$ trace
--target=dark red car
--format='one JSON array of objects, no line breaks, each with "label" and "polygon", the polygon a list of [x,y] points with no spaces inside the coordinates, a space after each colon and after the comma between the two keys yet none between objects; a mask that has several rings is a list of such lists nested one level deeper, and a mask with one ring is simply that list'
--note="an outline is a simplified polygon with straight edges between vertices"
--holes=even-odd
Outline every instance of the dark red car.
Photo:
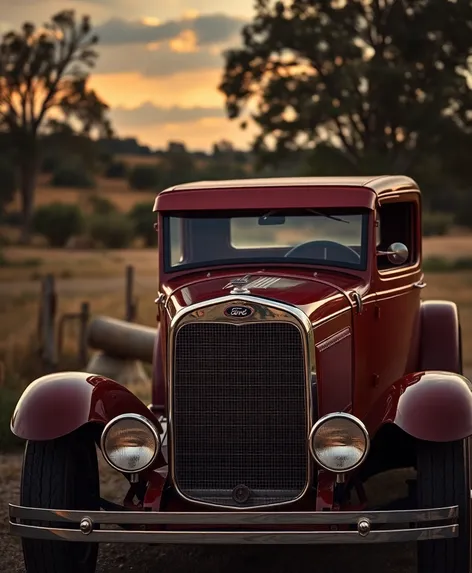
[{"label": "dark red car", "polygon": [[[460,328],[456,304],[446,301],[423,302],[420,295],[423,287],[420,192],[414,180],[401,176],[374,177],[269,179],[197,183],[177,186],[160,193],[155,204],[159,240],[158,325],[154,358],[153,404],[147,407],[119,383],[89,373],[61,372],[34,380],[20,400],[12,418],[12,431],[27,442],[21,488],[21,506],[10,505],[11,532],[22,537],[27,570],[36,573],[92,573],[95,569],[98,542],[359,544],[417,541],[420,573],[468,573],[470,569],[470,510],[471,490],[469,443],[472,432],[472,384],[462,376]],[[376,473],[404,467],[417,469],[406,510],[373,508],[364,494],[363,483]],[[129,480],[129,491],[121,507],[99,498],[96,446],[111,466]],[[361,504],[353,505],[353,492]]]}]

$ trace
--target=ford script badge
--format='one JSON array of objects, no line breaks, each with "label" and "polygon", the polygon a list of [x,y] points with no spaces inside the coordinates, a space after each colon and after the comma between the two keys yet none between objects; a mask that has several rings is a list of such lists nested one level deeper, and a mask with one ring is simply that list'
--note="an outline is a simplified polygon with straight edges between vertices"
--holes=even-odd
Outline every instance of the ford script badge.
[{"label": "ford script badge", "polygon": [[234,318],[248,318],[254,313],[254,309],[248,306],[232,306],[225,308],[224,313],[227,317]]}]

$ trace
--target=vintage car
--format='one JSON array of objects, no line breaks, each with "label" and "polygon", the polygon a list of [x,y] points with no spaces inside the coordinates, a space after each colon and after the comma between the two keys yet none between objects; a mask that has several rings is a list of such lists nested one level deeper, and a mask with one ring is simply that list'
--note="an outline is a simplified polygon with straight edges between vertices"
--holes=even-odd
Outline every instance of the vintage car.
[{"label": "vintage car", "polygon": [[[175,186],[160,193],[155,202],[159,248],[157,307],[158,327],[155,343],[152,403],[148,407],[122,385],[91,372],[59,372],[37,379],[26,389],[13,414],[12,433],[27,440],[19,505],[10,505],[10,531],[22,538],[27,571],[37,573],[90,573],[95,570],[98,542],[222,544],[360,544],[416,541],[419,573],[468,573],[470,569],[470,503],[471,497],[469,447],[472,425],[472,385],[462,374],[460,326],[456,304],[448,301],[423,301],[421,194],[416,182],[405,176],[369,177],[262,179],[195,183]],[[412,468],[407,505],[403,509],[373,506],[363,485],[372,475],[396,468]],[[129,492],[120,506],[100,498],[96,447],[100,449],[107,463],[129,481]]]}]

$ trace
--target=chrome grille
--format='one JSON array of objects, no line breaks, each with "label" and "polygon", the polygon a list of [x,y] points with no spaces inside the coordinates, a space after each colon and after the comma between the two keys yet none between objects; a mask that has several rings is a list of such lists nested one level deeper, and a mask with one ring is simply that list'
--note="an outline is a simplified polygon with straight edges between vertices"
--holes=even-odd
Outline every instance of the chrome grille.
[{"label": "chrome grille", "polygon": [[[187,323],[177,331],[174,350],[173,401],[173,426],[174,478],[181,493],[191,499],[224,506],[249,507],[287,502],[300,496],[307,484],[308,435],[305,354],[301,331],[292,323],[262,321],[248,324],[212,323]],[[247,500],[236,500],[235,488],[242,485],[249,496]]]}]

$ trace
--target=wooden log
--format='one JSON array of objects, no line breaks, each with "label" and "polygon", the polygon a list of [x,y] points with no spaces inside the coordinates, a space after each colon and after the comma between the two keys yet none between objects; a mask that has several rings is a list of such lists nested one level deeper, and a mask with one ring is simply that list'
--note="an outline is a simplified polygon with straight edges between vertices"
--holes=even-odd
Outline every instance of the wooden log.
[{"label": "wooden log", "polygon": [[89,346],[102,351],[108,356],[118,358],[124,360],[139,360],[148,363],[152,363],[155,340],[157,333],[157,329],[103,316],[96,316],[89,324],[87,331],[87,341]]}]

